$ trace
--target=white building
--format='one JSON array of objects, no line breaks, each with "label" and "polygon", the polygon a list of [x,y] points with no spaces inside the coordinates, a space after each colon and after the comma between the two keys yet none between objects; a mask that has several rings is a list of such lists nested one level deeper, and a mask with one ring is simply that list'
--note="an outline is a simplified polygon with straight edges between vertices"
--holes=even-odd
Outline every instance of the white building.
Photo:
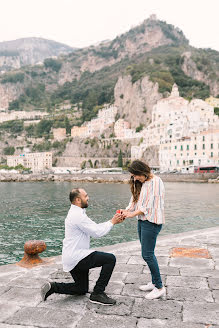
[{"label": "white building", "polygon": [[29,153],[18,155],[7,156],[7,165],[11,167],[15,167],[20,164],[27,168],[31,169],[33,173],[41,172],[52,168],[52,153],[50,152],[41,152],[39,153]]},{"label": "white building", "polygon": [[9,111],[11,112],[6,112],[0,113],[0,123],[7,121],[16,120],[25,120],[42,118],[48,115],[49,114],[44,112],[38,111],[33,111],[29,112],[25,111]]},{"label": "white building", "polygon": [[[201,99],[195,99],[190,102],[179,96],[178,87],[174,84],[170,97],[161,100],[153,107],[152,114],[152,123],[142,132],[143,136],[143,143],[138,147],[132,147],[131,152],[132,159],[140,158],[145,150],[150,146],[156,145],[160,146],[159,154],[160,166],[164,170],[177,168],[181,168],[185,165],[199,163],[200,165],[204,163],[218,163],[218,153],[210,151],[211,150],[206,143],[207,150],[201,152],[201,142],[202,134],[205,134],[207,139],[211,138],[213,141],[207,144],[211,144],[213,143],[214,150],[218,147],[218,139],[219,120],[218,116],[214,114],[214,108]],[[195,147],[197,147],[194,152],[190,151]]]}]

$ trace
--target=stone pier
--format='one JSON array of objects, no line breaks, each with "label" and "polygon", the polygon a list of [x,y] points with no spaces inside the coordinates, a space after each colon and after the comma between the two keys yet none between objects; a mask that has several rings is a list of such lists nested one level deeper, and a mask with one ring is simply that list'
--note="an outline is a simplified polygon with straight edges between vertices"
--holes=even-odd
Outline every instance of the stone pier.
[{"label": "stone pier", "polygon": [[[117,258],[115,269],[106,291],[111,296],[117,300],[117,304],[113,306],[105,306],[89,303],[89,293],[84,296],[74,296],[53,294],[43,303],[40,296],[40,287],[46,281],[70,282],[72,278],[69,274],[62,271],[61,256],[55,257],[51,264],[37,266],[31,269],[24,268],[14,264],[0,266],[0,328],[32,328],[36,327],[55,328],[137,328],[219,328],[219,227],[214,227],[197,231],[161,236],[158,239],[156,252],[164,284],[167,290],[167,294],[163,299],[153,300],[145,300],[145,292],[139,290],[139,285],[147,283],[150,279],[148,267],[141,257],[139,241],[137,241],[98,248],[102,250],[114,253]],[[92,269],[90,273],[90,292],[99,273],[99,269]]]}]

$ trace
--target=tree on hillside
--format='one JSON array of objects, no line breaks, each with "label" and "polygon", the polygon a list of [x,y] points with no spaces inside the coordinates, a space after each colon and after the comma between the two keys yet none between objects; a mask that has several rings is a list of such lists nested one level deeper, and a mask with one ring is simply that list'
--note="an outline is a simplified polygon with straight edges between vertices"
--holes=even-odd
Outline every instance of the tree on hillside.
[{"label": "tree on hillside", "polygon": [[118,167],[123,167],[123,158],[121,148],[118,156]]}]

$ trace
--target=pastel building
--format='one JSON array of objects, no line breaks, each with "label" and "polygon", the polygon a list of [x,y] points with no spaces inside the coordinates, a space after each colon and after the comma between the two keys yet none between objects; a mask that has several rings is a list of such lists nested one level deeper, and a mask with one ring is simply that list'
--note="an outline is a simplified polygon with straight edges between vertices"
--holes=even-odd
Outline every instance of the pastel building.
[{"label": "pastel building", "polygon": [[53,134],[54,140],[60,141],[66,138],[66,129],[64,128],[53,128]]},{"label": "pastel building", "polygon": [[52,153],[50,152],[40,152],[38,153],[29,153],[18,155],[7,156],[7,165],[11,167],[14,167],[20,164],[27,168],[31,169],[33,173],[41,172],[45,170],[53,168],[52,167]]},{"label": "pastel building", "polygon": [[128,134],[127,130],[131,129],[130,128],[130,123],[126,121],[123,119],[119,119],[115,122],[114,127],[114,132],[116,137],[119,138],[124,138],[126,134]]},{"label": "pastel building", "polygon": [[88,130],[87,126],[83,126],[79,127],[77,126],[73,126],[71,130],[71,137],[78,137],[82,138],[87,136],[88,132]]},{"label": "pastel building", "polygon": [[[189,164],[218,163],[218,153],[211,149],[217,149],[218,145],[218,138],[219,120],[218,116],[214,114],[214,108],[203,100],[195,99],[190,102],[179,96],[178,87],[174,84],[170,97],[161,100],[153,107],[152,114],[152,122],[147,128],[142,131],[143,139],[143,143],[139,146],[132,147],[131,152],[132,159],[140,158],[147,148],[155,145],[159,146],[159,155],[160,167],[165,170],[180,168]],[[206,135],[206,140],[211,138],[213,142],[209,142],[202,147],[206,147],[206,151],[201,149],[203,135]]]}]

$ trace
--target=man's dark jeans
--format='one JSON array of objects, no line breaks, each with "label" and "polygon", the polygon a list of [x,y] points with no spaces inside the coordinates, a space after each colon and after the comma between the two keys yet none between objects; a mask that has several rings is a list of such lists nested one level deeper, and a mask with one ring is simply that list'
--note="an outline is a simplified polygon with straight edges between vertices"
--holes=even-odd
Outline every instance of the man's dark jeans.
[{"label": "man's dark jeans", "polygon": [[143,258],[148,265],[149,268],[151,273],[152,278],[152,282],[155,286],[155,287],[159,289],[163,287],[158,264],[154,251],[156,244],[156,240],[158,235],[162,228],[162,225],[158,225],[147,220],[144,221],[140,220],[138,222],[138,232],[141,245],[142,255]]},{"label": "man's dark jeans", "polygon": [[88,292],[89,286],[89,269],[97,267],[102,267],[99,278],[96,283],[94,288],[94,292],[98,294],[104,291],[109,281],[113,271],[116,261],[115,255],[108,253],[95,251],[79,262],[70,272],[75,282],[73,283],[53,283],[54,293],[64,294],[77,295],[82,295]]}]

